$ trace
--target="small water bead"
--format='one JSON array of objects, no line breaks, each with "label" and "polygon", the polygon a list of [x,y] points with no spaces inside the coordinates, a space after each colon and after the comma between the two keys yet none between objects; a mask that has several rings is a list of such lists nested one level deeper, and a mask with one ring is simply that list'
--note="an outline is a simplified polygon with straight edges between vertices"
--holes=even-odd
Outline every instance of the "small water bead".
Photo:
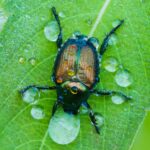
[{"label": "small water bead", "polygon": [[36,62],[36,59],[33,57],[29,59],[30,64],[33,66],[35,66]]},{"label": "small water bead", "polygon": [[123,103],[125,100],[125,98],[119,95],[113,95],[111,98],[113,103],[118,105]]},{"label": "small water bead", "polygon": [[112,34],[108,42],[109,45],[116,45],[117,41],[117,38],[115,34]]},{"label": "small water bead", "polygon": [[25,58],[21,56],[19,59],[19,63],[22,64],[24,64],[26,60]]},{"label": "small water bead", "polygon": [[82,105],[80,108],[80,114],[88,114],[89,111],[86,106]]},{"label": "small water bead", "polygon": [[81,35],[81,32],[80,31],[76,31],[73,33],[73,37],[76,37]]},{"label": "small water bead", "polygon": [[45,116],[45,114],[42,107],[38,106],[33,106],[31,110],[31,116],[35,119],[39,120],[44,118]]},{"label": "small water bead", "polygon": [[133,80],[131,74],[126,70],[121,70],[123,69],[119,70],[118,70],[115,76],[115,80],[118,85],[122,87],[127,87],[132,84]]},{"label": "small water bead", "polygon": [[28,89],[25,93],[23,93],[22,97],[24,102],[29,103],[33,103],[37,100],[40,95],[40,94],[37,88],[32,88]]},{"label": "small water bead", "polygon": [[118,68],[118,64],[119,66],[117,59],[113,57],[108,57],[105,61],[104,59],[103,65],[106,70],[110,72],[115,72]]},{"label": "small water bead", "polygon": [[112,23],[112,26],[115,27],[119,25],[121,21],[118,19],[116,20]]},{"label": "small water bead", "polygon": [[75,140],[78,135],[80,128],[80,120],[79,115],[75,115],[66,113],[62,110],[64,109],[58,109],[53,117],[51,118],[48,130],[48,132],[50,136],[53,141],[59,144],[68,144]]},{"label": "small water bead", "polygon": [[1,8],[0,9],[0,30],[1,32],[4,26],[7,21],[8,17],[5,11]]},{"label": "small water bead", "polygon": [[48,26],[45,26],[44,31],[45,36],[47,40],[55,42],[57,40],[59,32],[59,28],[57,22],[55,21],[51,21],[51,22],[46,25]]},{"label": "small water bead", "polygon": [[65,12],[59,12],[59,17],[64,18],[67,16],[63,13]]}]

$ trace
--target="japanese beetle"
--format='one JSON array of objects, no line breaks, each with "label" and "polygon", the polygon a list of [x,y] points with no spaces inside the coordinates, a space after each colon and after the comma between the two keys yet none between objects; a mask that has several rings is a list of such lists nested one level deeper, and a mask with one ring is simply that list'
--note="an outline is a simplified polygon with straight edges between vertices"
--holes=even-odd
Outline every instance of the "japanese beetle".
[{"label": "japanese beetle", "polygon": [[99,45],[98,39],[80,34],[76,34],[72,37],[67,40],[63,45],[62,42],[62,30],[59,18],[55,8],[53,6],[52,12],[58,24],[59,28],[59,33],[57,41],[58,52],[55,63],[52,77],[54,82],[55,82],[55,86],[50,87],[48,86],[41,86],[31,85],[26,87],[20,91],[22,94],[30,88],[34,87],[40,90],[56,90],[57,94],[57,100],[54,105],[52,111],[52,117],[60,104],[63,107],[64,111],[68,113],[77,114],[81,105],[86,106],[89,111],[89,114],[91,121],[95,127],[97,133],[99,133],[99,128],[96,122],[95,115],[87,101],[90,95],[94,93],[98,95],[106,95],[119,94],[126,99],[131,99],[127,96],[122,93],[123,92],[119,92],[108,90],[98,90],[94,89],[95,85],[99,82],[99,77],[100,69],[99,64],[102,56],[106,50],[107,46],[108,46],[108,42],[112,34],[123,24],[123,20],[107,34],[103,41],[99,49],[98,43]]}]

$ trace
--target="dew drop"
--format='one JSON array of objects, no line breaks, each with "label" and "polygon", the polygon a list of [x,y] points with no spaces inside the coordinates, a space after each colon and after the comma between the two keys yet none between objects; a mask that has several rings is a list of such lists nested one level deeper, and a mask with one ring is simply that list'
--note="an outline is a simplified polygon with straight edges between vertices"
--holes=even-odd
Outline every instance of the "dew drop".
[{"label": "dew drop", "polygon": [[45,36],[47,40],[55,42],[57,40],[59,32],[59,28],[57,22],[55,21],[51,21],[51,22],[46,25],[48,26],[45,26],[44,31]]},{"label": "dew drop", "polygon": [[30,64],[33,66],[35,66],[36,62],[36,59],[33,57],[29,59]]},{"label": "dew drop", "polygon": [[122,87],[127,87],[132,84],[133,80],[130,73],[126,70],[118,70],[115,76],[115,80],[118,85]]},{"label": "dew drop", "polygon": [[117,38],[115,34],[112,34],[108,42],[109,45],[116,45],[117,41]]},{"label": "dew drop", "polygon": [[104,122],[104,118],[101,114],[97,113],[95,115],[97,126],[99,127],[103,126]]},{"label": "dew drop", "polygon": [[113,103],[118,105],[123,103],[125,101],[124,97],[123,97],[119,95],[113,95],[111,98]]},{"label": "dew drop", "polygon": [[80,128],[80,120],[79,115],[75,115],[66,113],[62,110],[64,109],[60,109],[56,111],[55,115],[51,118],[48,130],[49,134],[53,141],[59,144],[68,144],[75,140],[78,135]]},{"label": "dew drop", "polygon": [[118,68],[118,62],[116,58],[112,57],[108,57],[105,61],[104,59],[103,65],[106,70],[110,72],[115,72]]},{"label": "dew drop", "polygon": [[37,100],[40,95],[38,89],[36,88],[31,88],[28,90],[24,93],[23,93],[22,97],[24,102],[29,103],[33,103]]},{"label": "dew drop", "polygon": [[19,59],[19,63],[22,64],[24,64],[26,59],[25,58],[21,56]]},{"label": "dew drop", "polygon": [[64,18],[66,17],[64,13],[65,12],[59,12],[59,17]]},{"label": "dew drop", "polygon": [[119,19],[115,20],[112,24],[112,25],[114,28],[119,25],[121,21]]},{"label": "dew drop", "polygon": [[81,108],[80,106],[80,114],[87,114],[89,112],[87,108],[86,108],[83,104]]},{"label": "dew drop", "polygon": [[31,116],[35,119],[39,120],[44,118],[45,116],[45,114],[42,107],[38,106],[33,106],[31,110]]},{"label": "dew drop", "polygon": [[7,21],[8,17],[5,11],[1,8],[0,9],[0,30],[1,32],[4,26]]}]

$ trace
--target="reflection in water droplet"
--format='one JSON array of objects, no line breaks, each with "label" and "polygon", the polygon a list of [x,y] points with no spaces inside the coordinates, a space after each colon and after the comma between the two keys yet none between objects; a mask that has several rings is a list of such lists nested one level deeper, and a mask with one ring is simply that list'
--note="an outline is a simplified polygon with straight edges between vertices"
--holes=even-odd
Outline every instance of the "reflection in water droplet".
[{"label": "reflection in water droplet", "polygon": [[25,92],[22,96],[24,102],[28,103],[32,103],[36,101],[40,95],[38,89],[36,88],[31,88]]},{"label": "reflection in water droplet", "polygon": [[49,132],[49,134],[53,141],[59,144],[68,144],[75,140],[79,132],[80,128],[80,120],[79,115],[75,115],[66,113],[62,110],[64,109],[58,109],[53,117],[51,118],[48,130]]},{"label": "reflection in water droplet", "polygon": [[64,13],[63,12],[59,12],[59,17],[64,18],[66,17]]},{"label": "reflection in water droplet", "polygon": [[113,27],[115,27],[119,25],[121,21],[117,19],[118,20],[115,20],[112,24]]},{"label": "reflection in water droplet", "polygon": [[115,34],[112,34],[108,42],[109,45],[116,45],[117,41],[117,38]]},{"label": "reflection in water droplet", "polygon": [[46,39],[49,39],[47,40],[51,41],[55,42],[57,40],[59,32],[59,28],[57,22],[55,21],[51,21],[51,22],[46,25],[48,26],[45,26],[44,31],[44,32]]},{"label": "reflection in water droplet", "polygon": [[36,59],[33,57],[29,59],[30,64],[33,66],[35,66],[36,62]]},{"label": "reflection in water droplet", "polygon": [[42,107],[38,106],[33,106],[31,110],[31,116],[35,119],[39,120],[44,118],[45,114]]},{"label": "reflection in water droplet", "polygon": [[125,101],[124,97],[123,97],[119,95],[113,95],[111,98],[113,103],[115,104],[119,104],[117,105],[121,104]]},{"label": "reflection in water droplet", "polygon": [[0,10],[0,30],[1,32],[4,26],[7,21],[8,17],[6,14],[6,13],[1,7]]},{"label": "reflection in water droplet", "polygon": [[130,73],[126,70],[118,70],[115,76],[115,80],[118,85],[122,87],[127,87],[132,84],[133,79],[132,78]]},{"label": "reflection in water droplet", "polygon": [[116,58],[112,57],[109,57],[105,60],[104,60],[103,64],[105,69],[110,72],[115,72],[118,68],[118,62]]},{"label": "reflection in water droplet", "polygon": [[95,115],[97,126],[99,127],[103,126],[104,122],[104,117],[100,114],[96,113]]},{"label": "reflection in water droplet", "polygon": [[22,64],[24,64],[26,59],[24,57],[20,57],[19,59],[19,63]]}]

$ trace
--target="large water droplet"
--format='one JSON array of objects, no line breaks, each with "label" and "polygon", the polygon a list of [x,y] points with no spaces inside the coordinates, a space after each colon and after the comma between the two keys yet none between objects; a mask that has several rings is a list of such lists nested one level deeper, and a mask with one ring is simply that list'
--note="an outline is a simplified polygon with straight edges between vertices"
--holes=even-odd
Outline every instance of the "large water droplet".
[{"label": "large water droplet", "polygon": [[104,118],[101,114],[97,113],[95,115],[97,126],[99,127],[103,126],[104,122]]},{"label": "large water droplet", "polygon": [[8,17],[5,11],[1,8],[0,9],[0,30],[1,32],[4,26],[7,21]]},{"label": "large water droplet", "polygon": [[115,104],[119,104],[117,105],[121,104],[125,101],[124,97],[123,97],[119,95],[113,95],[111,98],[113,103]]},{"label": "large water droplet", "polygon": [[108,42],[109,45],[116,45],[117,41],[117,38],[115,34],[112,34]]},{"label": "large water droplet", "polygon": [[30,64],[33,66],[37,65],[36,64],[36,59],[33,57],[29,59]]},{"label": "large water droplet", "polygon": [[118,62],[116,58],[112,57],[108,57],[105,61],[104,59],[103,65],[106,70],[110,72],[115,72],[118,68]]},{"label": "large water droplet", "polygon": [[21,56],[19,59],[19,63],[22,64],[24,64],[26,59],[25,58]]},{"label": "large water droplet", "polygon": [[31,116],[35,119],[39,120],[44,118],[45,114],[42,107],[38,106],[33,106],[31,110]]},{"label": "large water droplet", "polygon": [[126,70],[121,70],[123,69],[119,70],[118,70],[115,76],[115,80],[118,85],[122,87],[127,87],[132,84],[133,80],[130,73]]},{"label": "large water droplet", "polygon": [[29,89],[25,92],[23,93],[22,97],[24,102],[29,103],[33,103],[37,100],[40,95],[38,89],[36,88],[31,88]]},{"label": "large water droplet", "polygon": [[115,27],[119,25],[121,21],[118,19],[116,20],[112,23],[112,26]]},{"label": "large water droplet", "polygon": [[75,140],[79,132],[80,128],[80,120],[79,115],[75,115],[66,113],[61,109],[59,109],[51,119],[49,126],[49,134],[53,141],[59,144],[68,144]]},{"label": "large water droplet", "polygon": [[47,40],[51,41],[55,42],[57,40],[59,32],[59,28],[57,22],[55,21],[51,21],[51,22],[47,24],[47,25],[44,29],[44,31],[46,39],[49,39]]},{"label": "large water droplet", "polygon": [[59,17],[64,18],[66,17],[64,13],[65,12],[59,12]]}]

